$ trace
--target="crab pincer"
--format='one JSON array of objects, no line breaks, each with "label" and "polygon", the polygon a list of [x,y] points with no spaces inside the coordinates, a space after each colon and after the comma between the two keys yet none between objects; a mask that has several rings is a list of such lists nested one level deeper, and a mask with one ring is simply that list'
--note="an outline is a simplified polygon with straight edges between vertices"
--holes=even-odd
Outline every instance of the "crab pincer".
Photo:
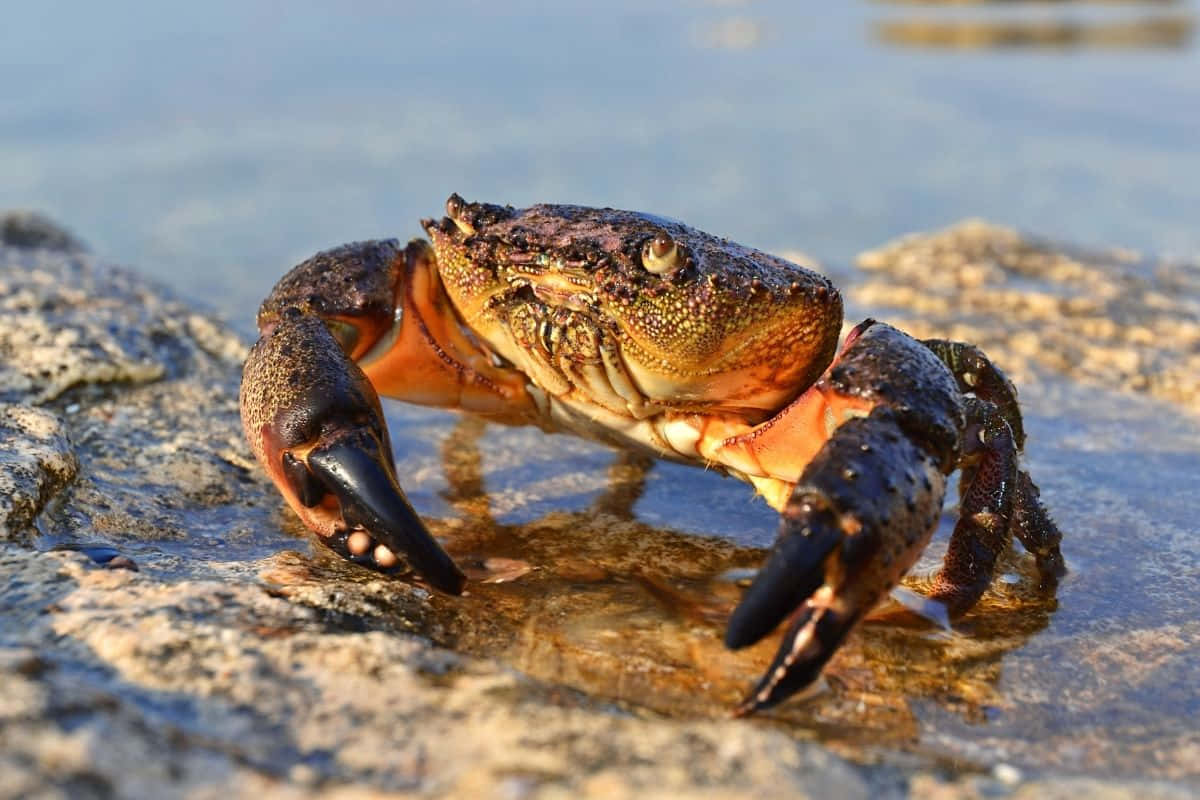
[{"label": "crab pincer", "polygon": [[[394,324],[394,294],[406,254],[394,241],[365,243],[331,258],[324,253],[284,280],[259,312],[262,335],[245,364],[241,394],[242,417],[247,440],[286,500],[305,524],[336,552],[359,564],[393,572],[402,554],[429,584],[452,595],[462,593],[466,578],[413,511],[398,482],[387,430],[378,396],[363,370],[352,358],[369,349]],[[338,292],[321,291],[332,285]]]},{"label": "crab pincer", "polygon": [[756,642],[787,618],[787,627],[771,666],[735,712],[742,716],[772,706],[811,683],[850,632],[902,578],[920,556],[938,524],[948,474],[964,467],[963,494],[959,517],[930,602],[941,604],[952,618],[969,611],[990,583],[996,560],[1015,534],[1037,558],[1044,585],[1052,586],[1063,571],[1058,530],[1040,504],[1036,486],[1018,466],[1021,421],[1011,382],[976,350],[965,385],[985,380],[995,390],[989,395],[963,394],[963,344],[938,341],[920,342],[887,325],[868,320],[854,329],[836,362],[809,392],[828,408],[848,409],[818,452],[805,467],[782,511],[779,533],[773,551],[728,623],[726,645],[736,649]]}]

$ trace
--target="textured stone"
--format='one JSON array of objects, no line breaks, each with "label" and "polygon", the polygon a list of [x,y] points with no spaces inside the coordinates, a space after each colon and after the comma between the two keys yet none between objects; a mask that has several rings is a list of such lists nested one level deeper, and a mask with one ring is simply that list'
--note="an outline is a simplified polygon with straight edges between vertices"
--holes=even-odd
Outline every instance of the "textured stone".
[{"label": "textured stone", "polygon": [[1032,378],[1036,370],[1051,370],[1094,385],[1143,392],[1200,411],[1200,265],[1149,259],[1125,250],[1090,250],[1062,247],[974,219],[935,233],[911,235],[859,256],[858,265],[869,273],[849,294],[853,301],[874,308],[893,310],[888,320],[921,337],[939,336],[974,342],[1000,361],[1019,384]]},{"label": "textured stone", "polygon": [[35,517],[44,509],[46,502],[76,476],[77,465],[73,450],[67,440],[62,422],[57,416],[43,409],[17,404],[0,404],[0,539],[28,541]]}]

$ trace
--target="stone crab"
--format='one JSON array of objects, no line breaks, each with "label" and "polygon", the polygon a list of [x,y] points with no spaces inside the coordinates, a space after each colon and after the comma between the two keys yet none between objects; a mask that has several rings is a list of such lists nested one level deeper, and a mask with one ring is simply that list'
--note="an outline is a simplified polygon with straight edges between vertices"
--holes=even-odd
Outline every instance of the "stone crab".
[{"label": "stone crab", "polygon": [[748,714],[775,704],[810,684],[853,628],[891,591],[919,557],[938,524],[948,475],[961,469],[959,516],[927,602],[955,617],[971,608],[990,584],[997,557],[1017,538],[1035,557],[1042,585],[1052,591],[1064,570],[1059,532],[1040,501],[1038,489],[1018,461],[1025,437],[1015,389],[999,368],[972,344],[918,339],[870,318],[853,328],[840,345],[842,298],[826,277],[784,260],[651,214],[565,205],[536,205],[526,209],[466,201],[452,194],[442,218],[421,221],[430,239],[365,241],[318,253],[282,278],[257,313],[261,337],[246,360],[240,398],[244,431],[256,456],[292,508],[325,545],[352,562],[390,574],[410,569],[443,593],[461,594],[467,579],[414,512],[401,488],[378,396],[463,410],[489,421],[570,433],[735,476],[749,482],[782,517],[774,548],[730,618],[725,640],[730,648],[748,647],[787,621],[776,656],[735,713]]}]

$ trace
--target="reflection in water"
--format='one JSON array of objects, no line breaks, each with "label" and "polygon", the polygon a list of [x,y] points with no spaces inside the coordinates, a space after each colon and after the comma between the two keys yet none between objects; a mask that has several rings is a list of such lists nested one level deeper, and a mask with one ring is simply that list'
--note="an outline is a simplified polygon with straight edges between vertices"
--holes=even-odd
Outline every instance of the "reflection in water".
[{"label": "reflection in water", "polygon": [[1195,25],[1190,18],[1176,17],[1149,20],[1112,23],[1038,22],[959,22],[893,21],[877,23],[874,28],[876,39],[888,44],[935,49],[981,49],[1015,47],[1050,48],[1102,48],[1109,49],[1162,48],[1182,48],[1190,45]]},{"label": "reflection in water", "polygon": [[964,5],[995,5],[999,6],[1024,5],[1144,5],[1154,6],[1177,5],[1183,0],[873,0],[873,2],[892,5],[920,5],[924,6],[943,5],[959,6]]},{"label": "reflection in water", "polygon": [[[873,24],[874,39],[888,44],[918,48],[941,49],[1041,48],[1052,49],[1082,48],[1115,49],[1161,48],[1166,49],[1186,48],[1191,43],[1195,24],[1192,14],[1155,15],[1138,18],[1104,19],[1048,18],[1040,11],[1034,19],[1024,13],[1018,12],[1001,18],[911,19],[891,19]],[[895,5],[949,6],[1110,5],[1176,6],[1179,0],[981,0],[874,0]]]},{"label": "reflection in water", "polygon": [[[762,559],[763,551],[643,523],[633,514],[651,461],[639,455],[620,455],[610,469],[606,490],[584,510],[553,512],[523,524],[502,524],[493,517],[484,481],[480,444],[484,423],[464,417],[441,447],[448,488],[444,496],[460,517],[429,521],[430,527],[474,580],[466,598],[431,597],[417,615],[419,632],[460,650],[503,660],[536,678],[667,715],[726,716],[770,660],[777,643],[773,638],[745,651],[729,652],[723,645],[724,623],[742,593],[741,585]],[[792,701],[769,713],[769,718],[790,723],[857,752],[882,744],[913,746],[920,731],[911,703],[925,700],[969,723],[1006,704],[996,687],[1003,656],[1046,626],[1055,602],[1039,594],[1032,560],[1021,554],[1000,565],[1008,579],[951,633],[923,625],[869,624],[860,629],[833,660],[814,702]],[[314,567],[362,574],[331,560]]]}]

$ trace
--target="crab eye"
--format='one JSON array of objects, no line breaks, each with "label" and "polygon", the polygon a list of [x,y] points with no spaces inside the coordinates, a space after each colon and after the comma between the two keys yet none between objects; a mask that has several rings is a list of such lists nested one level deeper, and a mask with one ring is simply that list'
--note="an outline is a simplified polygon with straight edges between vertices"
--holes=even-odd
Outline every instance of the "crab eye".
[{"label": "crab eye", "polygon": [[446,203],[446,214],[450,219],[463,234],[470,236],[476,232],[473,226],[462,218],[463,213],[467,204],[465,200],[455,192],[448,199]]},{"label": "crab eye", "polygon": [[643,267],[654,274],[663,275],[675,271],[681,264],[679,249],[671,236],[664,232],[660,232],[643,246],[641,255]]}]

